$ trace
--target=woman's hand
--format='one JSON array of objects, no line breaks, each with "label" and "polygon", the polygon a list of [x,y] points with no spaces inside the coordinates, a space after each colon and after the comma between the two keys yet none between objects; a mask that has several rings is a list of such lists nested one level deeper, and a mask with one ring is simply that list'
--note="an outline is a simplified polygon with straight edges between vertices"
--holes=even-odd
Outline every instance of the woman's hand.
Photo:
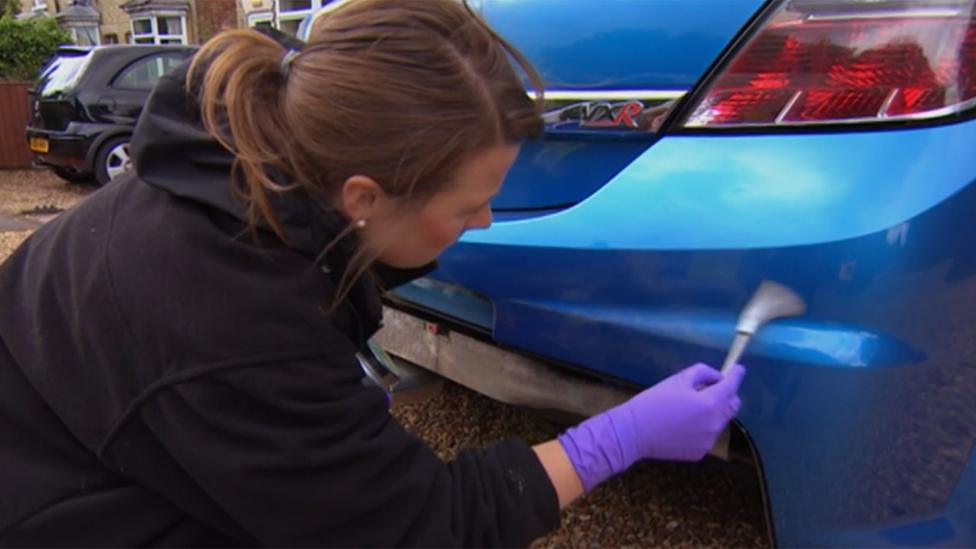
[{"label": "woman's hand", "polygon": [[[737,392],[745,373],[745,367],[736,364],[725,376],[706,364],[696,364],[671,376],[620,405],[590,418],[559,436],[558,440],[586,492],[608,478],[627,469],[638,460],[647,458],[667,460],[694,461],[701,460],[713,446],[717,438],[742,405]],[[552,453],[555,448],[548,443],[537,448],[545,447],[546,453]],[[560,501],[575,499],[560,493]]]}]

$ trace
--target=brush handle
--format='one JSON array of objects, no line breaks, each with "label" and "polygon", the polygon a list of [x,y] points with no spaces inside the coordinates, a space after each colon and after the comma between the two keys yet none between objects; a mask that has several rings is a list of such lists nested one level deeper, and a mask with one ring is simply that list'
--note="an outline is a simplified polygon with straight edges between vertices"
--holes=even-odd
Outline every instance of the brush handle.
[{"label": "brush handle", "polygon": [[751,337],[751,333],[741,331],[736,333],[734,340],[724,361],[721,368],[721,372],[724,374],[735,364],[736,364],[744,351]]}]

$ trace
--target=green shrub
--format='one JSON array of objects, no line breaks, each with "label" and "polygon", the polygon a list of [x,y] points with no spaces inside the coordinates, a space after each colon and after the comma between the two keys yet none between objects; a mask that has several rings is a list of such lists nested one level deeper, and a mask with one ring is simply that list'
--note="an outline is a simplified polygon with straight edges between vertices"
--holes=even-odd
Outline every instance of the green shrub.
[{"label": "green shrub", "polygon": [[58,26],[54,18],[46,17],[16,20],[8,13],[0,16],[0,80],[31,81],[36,78],[39,70],[59,46],[71,42],[70,34]]},{"label": "green shrub", "polygon": [[17,16],[20,12],[20,0],[0,0],[0,15],[7,14]]}]

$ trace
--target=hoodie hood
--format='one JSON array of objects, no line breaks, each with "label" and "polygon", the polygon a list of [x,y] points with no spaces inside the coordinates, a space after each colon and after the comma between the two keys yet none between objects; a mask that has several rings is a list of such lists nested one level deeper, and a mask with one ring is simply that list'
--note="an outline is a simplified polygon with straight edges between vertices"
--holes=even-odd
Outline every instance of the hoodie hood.
[{"label": "hoodie hood", "polygon": [[[242,228],[246,226],[246,209],[242,200],[232,191],[231,174],[234,156],[207,131],[201,119],[199,102],[186,91],[186,76],[191,63],[187,62],[173,72],[162,77],[152,92],[135,129],[130,146],[130,153],[136,174],[143,182],[166,192],[220,211],[240,223]],[[358,239],[353,231],[340,240],[335,240],[349,224],[349,220],[337,210],[313,199],[301,189],[272,195],[272,206],[282,227],[286,245],[324,263],[327,270],[338,280],[358,246]],[[396,269],[380,264],[374,265],[373,274],[383,289],[393,288],[432,271],[436,263],[415,269]],[[321,254],[331,243],[331,248],[325,256]]]},{"label": "hoodie hood", "polygon": [[[243,224],[247,218],[245,204],[232,192],[231,175],[234,156],[207,131],[201,119],[199,103],[185,90],[188,62],[175,71],[161,78],[151,95],[135,129],[130,146],[130,152],[135,171],[142,181],[169,193],[219,210]],[[335,210],[320,207],[301,192],[273,195],[273,207],[282,225],[287,246],[316,254],[330,242],[321,242],[321,238],[337,235],[348,222]],[[313,223],[315,209],[321,210],[319,223]],[[320,230],[320,235],[309,234],[312,228]]]}]

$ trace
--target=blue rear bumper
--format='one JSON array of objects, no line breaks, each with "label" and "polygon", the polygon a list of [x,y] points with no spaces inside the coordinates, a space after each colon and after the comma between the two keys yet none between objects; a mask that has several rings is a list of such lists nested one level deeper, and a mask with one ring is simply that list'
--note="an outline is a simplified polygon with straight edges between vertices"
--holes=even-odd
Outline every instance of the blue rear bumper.
[{"label": "blue rear bumper", "polygon": [[[575,206],[552,215],[495,224],[490,230],[470,233],[446,253],[434,278],[472,290],[454,299],[432,305],[443,314],[482,324],[499,343],[646,386],[696,360],[719,364],[731,339],[738,310],[762,279],[774,279],[796,289],[809,303],[806,317],[774,323],[759,333],[743,360],[749,367],[739,419],[758,449],[777,539],[779,545],[975,545],[976,407],[976,229],[976,121],[946,126],[881,132],[764,136],[671,136],[659,141],[596,193]],[[400,295],[430,305],[430,289],[412,287]]]}]

